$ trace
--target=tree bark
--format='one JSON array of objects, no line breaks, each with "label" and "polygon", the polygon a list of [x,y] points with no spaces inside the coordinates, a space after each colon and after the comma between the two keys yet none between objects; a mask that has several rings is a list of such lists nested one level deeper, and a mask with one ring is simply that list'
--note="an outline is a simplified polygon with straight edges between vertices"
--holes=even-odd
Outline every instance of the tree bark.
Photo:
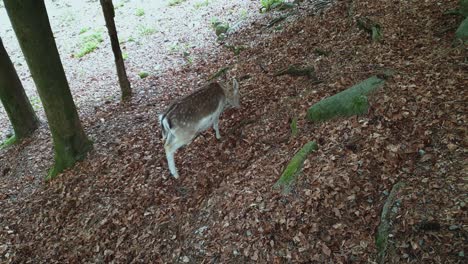
[{"label": "tree bark", "polygon": [[35,113],[27,97],[21,82],[11,61],[4,47],[1,38],[0,40],[0,99],[3,105],[13,127],[15,134],[16,140],[20,140],[28,136],[37,129],[39,123]]},{"label": "tree bark", "polygon": [[65,169],[71,167],[79,160],[83,159],[92,147],[92,142],[87,138],[81,125],[60,58],[49,22],[44,0],[5,0],[4,2],[7,12],[40,96],[52,135],[54,145],[55,163],[53,168],[49,171],[48,179],[52,178]]},{"label": "tree bark", "polygon": [[115,14],[113,5],[112,0],[100,0],[103,11],[108,32],[110,39],[115,61],[116,65],[119,82],[122,94],[122,100],[124,101],[130,98],[132,93],[130,84],[126,73],[125,66],[120,47],[118,37],[114,20]]}]

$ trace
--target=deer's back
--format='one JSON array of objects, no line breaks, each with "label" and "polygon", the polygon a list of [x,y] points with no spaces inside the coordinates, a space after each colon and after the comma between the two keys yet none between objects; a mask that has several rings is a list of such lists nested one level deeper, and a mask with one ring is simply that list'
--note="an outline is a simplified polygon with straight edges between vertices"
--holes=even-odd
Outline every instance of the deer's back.
[{"label": "deer's back", "polygon": [[[204,118],[211,115],[220,109],[219,108],[224,106],[225,100],[225,94],[219,83],[210,83],[204,87],[184,97],[183,97],[171,104],[165,112],[163,118],[170,119],[171,123],[186,124],[195,123]],[[223,106],[219,105],[223,103]]]}]

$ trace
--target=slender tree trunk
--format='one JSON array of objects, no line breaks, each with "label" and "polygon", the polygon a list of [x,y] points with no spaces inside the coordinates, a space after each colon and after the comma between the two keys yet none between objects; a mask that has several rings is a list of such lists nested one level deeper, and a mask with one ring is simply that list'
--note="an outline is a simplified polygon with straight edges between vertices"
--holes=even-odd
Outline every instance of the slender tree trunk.
[{"label": "slender tree trunk", "polygon": [[104,15],[107,27],[115,60],[119,82],[121,88],[122,96],[123,101],[130,98],[132,93],[130,84],[126,73],[125,66],[121,51],[119,44],[118,37],[114,20],[115,14],[113,5],[112,0],[100,0]]},{"label": "slender tree trunk", "polygon": [[12,124],[15,134],[16,140],[20,140],[30,135],[33,131],[37,129],[39,123],[34,111],[27,97],[23,87],[14,67],[4,47],[1,38],[0,40],[0,99]]},{"label": "slender tree trunk", "polygon": [[87,138],[81,125],[60,58],[49,22],[44,0],[4,0],[6,9],[37,88],[46,114],[53,139],[55,156],[55,164],[49,173],[48,178],[52,178],[65,169],[74,165],[76,161],[83,159],[92,147],[92,142]]}]

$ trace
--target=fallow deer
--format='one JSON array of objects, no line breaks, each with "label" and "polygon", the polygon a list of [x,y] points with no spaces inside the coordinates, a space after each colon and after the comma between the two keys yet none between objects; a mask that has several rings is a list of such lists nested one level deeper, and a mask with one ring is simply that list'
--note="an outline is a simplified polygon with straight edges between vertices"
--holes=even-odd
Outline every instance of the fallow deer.
[{"label": "fallow deer", "polygon": [[212,126],[214,130],[217,139],[221,138],[218,125],[220,116],[225,109],[231,107],[237,108],[240,107],[239,100],[239,86],[237,81],[233,78],[232,86],[224,83],[212,82],[188,95],[181,98],[172,103],[159,117],[159,121],[161,126],[163,139],[165,142],[164,146],[168,163],[169,169],[173,177],[178,178],[179,174],[175,165],[174,156],[175,152],[181,147],[190,143],[199,134]]}]

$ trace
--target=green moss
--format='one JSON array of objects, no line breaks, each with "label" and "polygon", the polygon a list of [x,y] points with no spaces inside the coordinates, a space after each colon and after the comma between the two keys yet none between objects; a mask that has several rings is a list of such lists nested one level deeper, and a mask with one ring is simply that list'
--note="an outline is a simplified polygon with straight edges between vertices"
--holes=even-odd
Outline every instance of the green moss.
[{"label": "green moss", "polygon": [[[57,175],[65,170],[74,166],[76,162],[81,161],[86,158],[87,154],[93,147],[93,141],[86,139],[82,141],[80,140],[73,141],[75,140],[68,141],[70,140],[63,141],[59,140],[54,140],[55,162],[54,166],[50,169],[48,175],[46,176],[46,180],[50,180],[54,179]],[[83,143],[79,145],[74,145],[79,141]]]},{"label": "green moss", "polygon": [[154,28],[141,25],[140,25],[136,28],[138,29],[138,33],[142,36],[146,36],[151,35],[155,33],[156,33],[156,29],[154,29]]},{"label": "green moss", "polygon": [[138,75],[141,79],[143,79],[149,76],[149,73],[148,72],[142,71],[143,72],[139,72]]},{"label": "green moss", "polygon": [[124,60],[128,59],[128,54],[124,52],[122,54],[123,61]]},{"label": "green moss", "polygon": [[312,121],[317,122],[328,120],[340,116],[344,117],[356,115],[361,115],[367,113],[369,105],[368,104],[367,95],[382,85],[386,81],[375,76],[373,76],[335,95],[324,99],[310,107],[307,113],[307,118]]},{"label": "green moss", "polygon": [[8,147],[16,143],[17,141],[16,136],[14,135],[12,136],[4,141],[5,142],[0,143],[0,149],[3,149]]},{"label": "green moss", "polygon": [[283,187],[283,192],[288,194],[294,181],[300,172],[303,164],[308,155],[318,149],[317,143],[310,141],[301,148],[294,156],[288,164],[281,176],[274,186],[274,188],[279,188]]},{"label": "green moss", "polygon": [[298,133],[297,122],[297,118],[293,118],[290,125],[291,131],[291,137],[296,137]]}]

